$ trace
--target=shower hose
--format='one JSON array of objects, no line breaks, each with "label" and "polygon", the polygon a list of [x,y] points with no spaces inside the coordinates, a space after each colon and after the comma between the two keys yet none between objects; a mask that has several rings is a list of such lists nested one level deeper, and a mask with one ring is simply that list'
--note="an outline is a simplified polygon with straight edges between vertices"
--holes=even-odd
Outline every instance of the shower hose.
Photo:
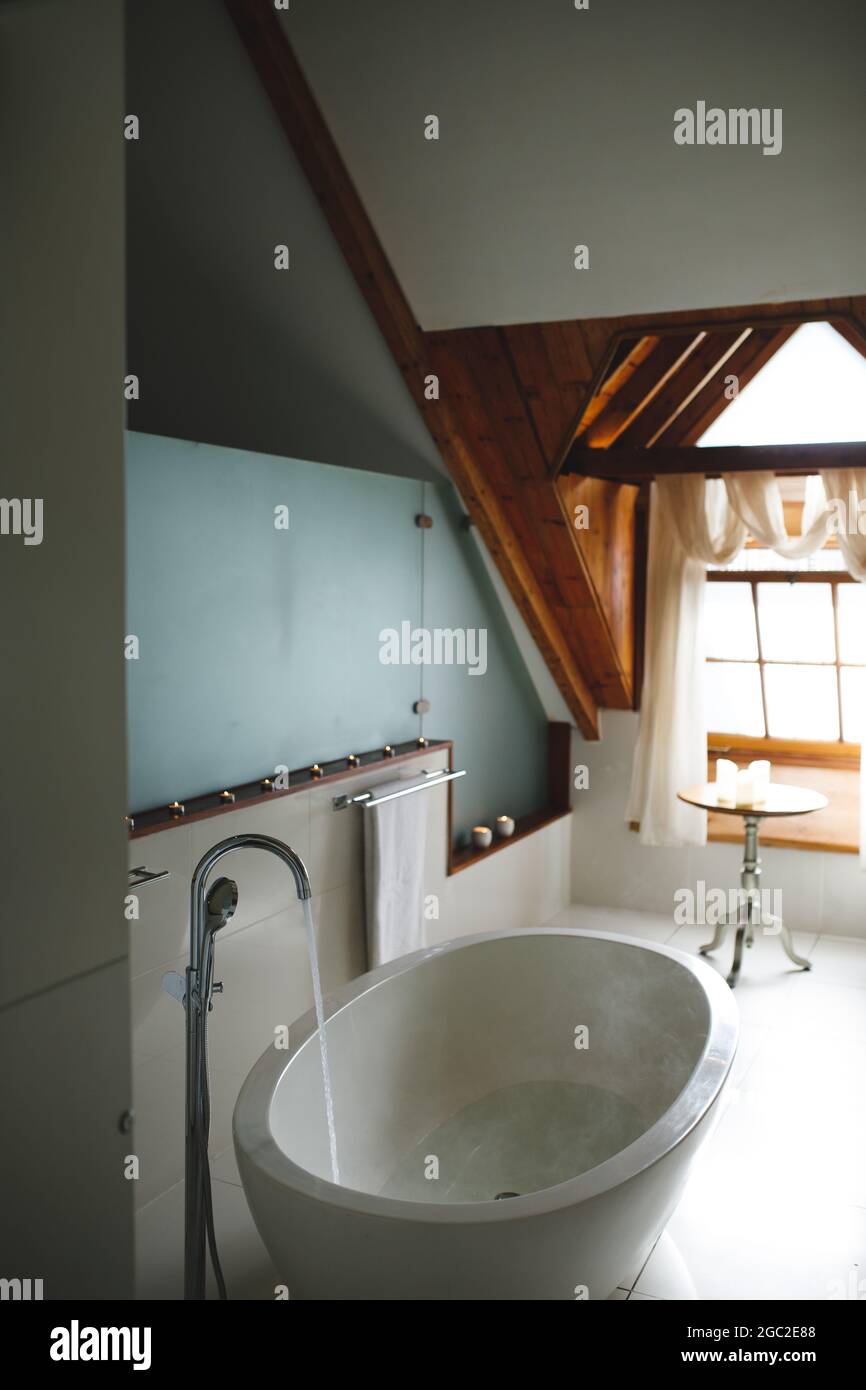
[{"label": "shower hose", "polygon": [[202,996],[202,1012],[199,1101],[196,1122],[197,1140],[199,1147],[208,1246],[220,1300],[227,1301],[228,1297],[224,1278],[219,1258],[214,1227],[212,1193],[208,1151],[210,1119],[210,1083],[207,1044],[207,1028],[213,966],[213,939],[209,936],[207,940],[204,976],[205,987]]}]

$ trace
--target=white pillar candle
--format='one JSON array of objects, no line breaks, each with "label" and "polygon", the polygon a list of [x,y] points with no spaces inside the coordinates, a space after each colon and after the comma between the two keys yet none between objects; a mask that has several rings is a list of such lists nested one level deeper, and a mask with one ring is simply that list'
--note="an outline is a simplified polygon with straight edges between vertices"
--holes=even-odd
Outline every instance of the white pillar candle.
[{"label": "white pillar candle", "polygon": [[749,769],[742,769],[737,772],[736,783],[736,804],[749,806],[754,804],[754,797],[755,785],[753,775]]},{"label": "white pillar candle", "polygon": [[719,802],[734,804],[736,799],[736,788],[738,768],[736,763],[720,757],[716,762],[715,768],[716,776],[716,795]]},{"label": "white pillar candle", "polygon": [[771,763],[767,760],[756,760],[750,763],[749,771],[752,775],[754,787],[754,794],[753,799],[755,804],[761,804],[767,800],[771,774]]}]

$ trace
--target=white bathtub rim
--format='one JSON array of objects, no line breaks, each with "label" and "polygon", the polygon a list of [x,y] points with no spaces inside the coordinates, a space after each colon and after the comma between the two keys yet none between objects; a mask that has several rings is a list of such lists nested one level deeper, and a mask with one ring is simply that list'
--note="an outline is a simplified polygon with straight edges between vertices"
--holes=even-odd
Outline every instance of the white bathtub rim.
[{"label": "white bathtub rim", "polygon": [[[395,1220],[411,1220],[438,1224],[520,1220],[569,1208],[625,1184],[674,1151],[706,1116],[721,1093],[733,1063],[739,1036],[739,1012],[732,992],[721,975],[699,958],[664,944],[616,933],[579,928],[542,927],[482,933],[453,939],[409,954],[355,979],[325,999],[328,1023],[360,997],[431,958],[481,943],[514,937],[565,936],[615,943],[662,955],[684,966],[703,988],[709,1011],[709,1028],[699,1060],[671,1106],[636,1140],[595,1167],[556,1185],[501,1201],[454,1203],[426,1203],[373,1194],[329,1181],[294,1162],[277,1143],[270,1126],[270,1108],[281,1077],[305,1046],[318,1046],[316,1013],[313,1008],[291,1025],[291,1047],[284,1052],[270,1046],[257,1061],[241,1087],[233,1117],[234,1143],[243,1156],[275,1183],[309,1199],[362,1215]],[[337,1142],[339,1151],[339,1119],[337,1115]]]}]

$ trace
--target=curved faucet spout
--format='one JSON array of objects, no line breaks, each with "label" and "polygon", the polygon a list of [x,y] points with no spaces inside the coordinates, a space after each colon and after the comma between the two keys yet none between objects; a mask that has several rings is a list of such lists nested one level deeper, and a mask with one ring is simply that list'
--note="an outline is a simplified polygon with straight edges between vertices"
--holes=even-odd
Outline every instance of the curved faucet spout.
[{"label": "curved faucet spout", "polygon": [[207,913],[206,902],[206,884],[209,873],[224,856],[239,849],[259,849],[273,854],[284,862],[293,876],[298,899],[304,901],[312,897],[309,875],[301,858],[290,847],[274,837],[259,834],[247,833],[226,838],[213,846],[203,855],[194,872],[191,885],[190,940],[190,968],[196,972],[201,966],[202,942]]},{"label": "curved faucet spout", "polygon": [[211,993],[219,987],[213,983],[213,935],[232,916],[237,902],[237,886],[226,878],[212,885],[214,898],[209,912],[207,881],[212,869],[225,856],[239,849],[259,849],[275,855],[291,871],[298,899],[305,901],[312,897],[309,875],[301,858],[286,844],[270,836],[249,833],[229,837],[212,846],[200,859],[191,882],[189,965],[186,972],[185,990],[179,992],[175,981],[172,990],[186,1006],[185,1299],[204,1299],[206,1278],[205,1243],[209,1238],[221,1295],[225,1296],[213,1235],[207,1150],[210,1110],[207,1058],[207,1017]]}]

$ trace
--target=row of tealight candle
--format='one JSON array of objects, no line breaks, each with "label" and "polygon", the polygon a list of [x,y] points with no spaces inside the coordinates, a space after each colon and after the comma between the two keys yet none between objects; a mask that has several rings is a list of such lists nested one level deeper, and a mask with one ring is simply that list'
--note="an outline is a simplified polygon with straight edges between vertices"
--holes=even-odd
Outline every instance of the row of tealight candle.
[{"label": "row of tealight candle", "polygon": [[750,763],[747,769],[740,769],[736,763],[720,757],[716,762],[716,794],[718,802],[734,805],[760,805],[766,801],[769,788],[771,772],[771,763],[766,760],[757,760]]}]

